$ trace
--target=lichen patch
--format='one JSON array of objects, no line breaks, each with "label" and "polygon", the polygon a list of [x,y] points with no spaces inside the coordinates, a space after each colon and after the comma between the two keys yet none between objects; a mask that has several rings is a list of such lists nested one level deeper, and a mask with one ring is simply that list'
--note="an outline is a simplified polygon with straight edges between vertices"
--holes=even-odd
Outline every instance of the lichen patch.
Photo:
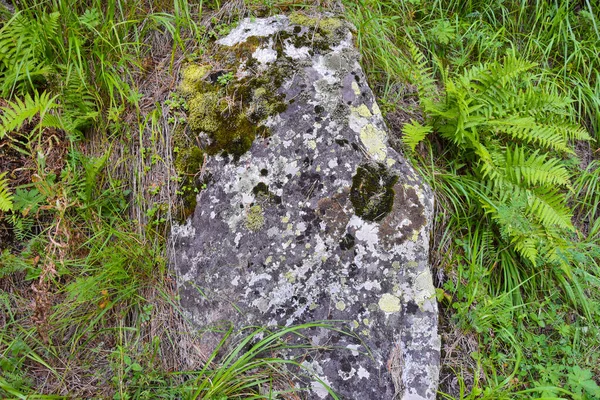
[{"label": "lichen patch", "polygon": [[373,124],[368,124],[362,128],[360,132],[360,138],[368,153],[372,156],[374,160],[378,161],[382,161],[386,159],[387,153],[387,136],[385,132],[380,129],[376,128]]},{"label": "lichen patch", "polygon": [[380,309],[387,313],[395,313],[400,312],[401,309],[400,298],[394,295],[389,293],[384,293],[381,297],[378,303]]},{"label": "lichen patch", "polygon": [[259,205],[255,205],[250,207],[247,213],[245,221],[245,225],[249,230],[254,231],[259,231],[264,225],[265,221],[262,207]]}]

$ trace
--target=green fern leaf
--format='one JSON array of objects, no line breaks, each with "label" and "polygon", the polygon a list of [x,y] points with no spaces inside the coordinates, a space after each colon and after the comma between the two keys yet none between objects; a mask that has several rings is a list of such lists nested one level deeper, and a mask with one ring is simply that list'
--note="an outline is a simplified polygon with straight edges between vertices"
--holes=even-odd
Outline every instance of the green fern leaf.
[{"label": "green fern leaf", "polygon": [[14,206],[13,208],[15,212],[18,212],[24,216],[35,213],[37,212],[41,204],[46,200],[46,196],[42,194],[36,189],[27,190],[19,188],[15,191],[14,200]]},{"label": "green fern leaf", "polygon": [[566,168],[562,165],[560,160],[555,158],[548,159],[547,155],[543,154],[539,154],[539,150],[535,152],[527,157],[524,149],[517,146],[512,151],[509,147],[506,152],[506,165],[505,169],[507,179],[517,184],[524,184],[530,187],[538,185],[550,185],[567,186],[570,182],[570,177]]},{"label": "green fern leaf", "polygon": [[38,18],[32,18],[21,13],[17,13],[0,28],[0,93],[4,96],[11,94],[16,88],[18,93],[24,94],[35,87],[34,82],[41,79],[45,80],[45,76],[53,70],[52,63],[47,57],[47,50],[51,41],[55,40],[59,27],[59,12],[48,14],[44,13]]},{"label": "green fern leaf", "polygon": [[511,138],[520,140],[526,143],[537,144],[547,148],[568,153],[573,153],[572,149],[570,148],[566,139],[560,132],[550,126],[538,124],[533,117],[512,116],[502,119],[494,120],[490,120],[485,123],[487,128],[499,134],[503,133],[507,135]]},{"label": "green fern leaf", "polygon": [[[17,98],[14,102],[8,102],[8,106],[0,108],[1,113],[0,118],[0,139],[21,127],[26,122],[31,122],[34,116],[38,114],[45,115],[47,111],[57,106],[54,102],[56,96],[51,98],[49,94],[44,92],[40,95],[36,91],[33,98],[28,94],[22,99]],[[36,128],[42,127],[41,123]]]},{"label": "green fern leaf", "polygon": [[571,212],[564,203],[564,196],[561,196],[556,189],[549,189],[543,190],[539,189],[534,192],[530,192],[529,202],[527,211],[530,215],[538,220],[546,227],[557,226],[572,231],[574,230],[571,220],[572,216]]},{"label": "green fern leaf", "polygon": [[428,134],[432,132],[432,127],[428,125],[423,126],[418,121],[411,120],[411,123],[406,123],[403,127],[403,142],[410,147],[413,152],[416,147],[426,136]]},{"label": "green fern leaf", "polygon": [[9,190],[8,185],[8,181],[5,177],[7,172],[2,172],[4,173],[0,173],[0,211],[8,212],[12,210],[13,206],[13,197]]},{"label": "green fern leaf", "polygon": [[437,87],[435,84],[435,79],[431,68],[427,66],[428,62],[424,55],[412,41],[408,40],[407,44],[410,55],[414,65],[413,68],[413,78],[415,85],[416,85],[421,99],[431,99],[437,94]]}]

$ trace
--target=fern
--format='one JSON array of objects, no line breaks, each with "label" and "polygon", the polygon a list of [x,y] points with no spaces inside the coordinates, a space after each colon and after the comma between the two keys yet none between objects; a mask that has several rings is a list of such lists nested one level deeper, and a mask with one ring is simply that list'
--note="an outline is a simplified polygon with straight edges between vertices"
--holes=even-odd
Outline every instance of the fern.
[{"label": "fern", "polygon": [[416,121],[411,121],[411,123],[408,123],[403,126],[403,142],[407,145],[414,151],[416,146],[424,139],[427,134],[431,133],[432,129],[430,126],[424,126]]},{"label": "fern", "polygon": [[36,214],[47,198],[36,189],[26,190],[18,188],[14,195],[13,213],[10,216],[9,220],[13,228],[16,239],[21,241],[30,238],[32,230],[36,221]]},{"label": "fern", "polygon": [[413,42],[409,40],[407,44],[410,55],[414,65],[413,70],[413,80],[418,89],[419,95],[422,100],[427,101],[435,96],[437,92],[437,87],[435,84],[435,79],[431,68],[427,66],[428,62],[424,55]]},{"label": "fern", "polygon": [[547,154],[539,154],[539,149],[528,156],[523,147],[516,146],[513,150],[509,147],[506,152],[505,169],[505,174],[513,183],[530,187],[541,185],[552,185],[565,186],[569,185],[570,174],[560,160],[556,158],[547,159]]},{"label": "fern", "polygon": [[0,30],[0,83],[0,93],[6,97],[16,89],[18,94],[24,94],[35,87],[34,82],[42,80],[53,71],[52,63],[45,57],[49,47],[49,42],[58,35],[60,13],[56,12],[49,14],[43,13],[38,19],[30,18],[19,12],[14,15]]},{"label": "fern", "polygon": [[0,175],[0,211],[5,211],[3,212],[11,211],[13,207],[13,197],[8,188],[8,181],[5,177],[7,172],[2,172]]},{"label": "fern", "polygon": [[[412,149],[433,130],[455,145],[455,163],[467,166],[468,175],[481,182],[483,191],[471,194],[477,197],[483,210],[492,216],[505,241],[509,244],[525,259],[536,265],[542,256],[548,262],[558,264],[566,271],[570,270],[564,255],[571,251],[569,241],[565,240],[574,230],[571,220],[572,213],[566,203],[566,193],[571,187],[569,170],[563,155],[574,156],[571,140],[591,140],[585,129],[569,121],[571,100],[546,92],[543,87],[537,86],[530,71],[535,65],[509,54],[502,63],[496,62],[474,66],[453,79],[444,75],[445,94],[442,100],[430,98],[422,103],[429,125],[407,124],[404,128],[404,142]],[[427,78],[432,75],[419,54],[413,54],[415,64]]]},{"label": "fern", "polygon": [[19,129],[25,122],[31,122],[36,115],[40,113],[40,121],[33,130],[40,129],[46,126],[62,127],[59,120],[46,112],[58,106],[54,101],[57,96],[51,97],[49,93],[44,92],[40,95],[36,91],[33,98],[28,94],[22,99],[17,98],[14,102],[8,102],[8,106],[0,108],[1,113],[0,118],[0,139],[12,132]]}]

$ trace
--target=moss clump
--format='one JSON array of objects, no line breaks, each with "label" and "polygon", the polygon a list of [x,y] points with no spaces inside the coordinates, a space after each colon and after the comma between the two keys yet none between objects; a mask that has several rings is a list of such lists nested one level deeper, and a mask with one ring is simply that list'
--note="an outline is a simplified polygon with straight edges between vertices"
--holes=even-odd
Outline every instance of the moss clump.
[{"label": "moss clump", "polygon": [[182,80],[179,86],[179,90],[184,96],[188,96],[198,92],[200,90],[204,83],[203,79],[208,73],[212,68],[208,65],[200,65],[192,64],[185,68],[182,72]]},{"label": "moss clump", "polygon": [[246,216],[245,224],[246,228],[252,231],[258,231],[263,227],[265,222],[264,217],[263,208],[259,205],[254,205],[248,209]]},{"label": "moss clump", "polygon": [[253,193],[256,197],[261,196],[269,196],[270,194],[268,185],[263,182],[259,182],[252,190]]},{"label": "moss clump", "polygon": [[179,173],[179,193],[183,201],[183,212],[185,216],[190,215],[194,211],[196,204],[196,197],[202,186],[197,180],[198,171],[201,171],[205,158],[205,152],[196,146],[188,146],[186,147],[177,147],[177,150],[174,164],[176,169]]},{"label": "moss clump", "polygon": [[286,107],[285,103],[283,101],[282,97],[276,96],[269,92],[265,86],[260,86],[252,91],[252,101],[246,109],[245,113],[249,121],[257,123],[269,116],[285,111]]},{"label": "moss clump", "polygon": [[[212,72],[208,65],[190,65],[183,69],[179,92],[186,101],[183,107],[187,112],[187,128],[174,132],[173,145],[175,149],[175,165],[180,181],[180,193],[184,201],[184,213],[186,217],[195,209],[196,195],[203,186],[196,178],[204,162],[205,155],[230,154],[235,162],[249,150],[256,138],[268,136],[269,132],[264,122],[267,117],[283,112],[286,108],[285,95],[277,93],[289,71],[278,63],[269,69],[258,74],[251,68],[252,54],[262,43],[261,38],[249,38],[247,41],[231,48],[223,48],[212,61],[223,68]],[[220,84],[218,78],[227,71],[238,71],[245,60],[246,75],[238,80],[234,75],[227,85]],[[253,219],[252,226],[257,228],[259,219]]]},{"label": "moss clump", "polygon": [[398,176],[391,175],[383,164],[376,164],[372,165],[363,165],[358,167],[355,175],[353,176],[350,194],[350,199],[357,215],[366,220],[371,221],[378,221],[384,218],[391,210],[393,206],[395,193],[393,187],[398,180]]},{"label": "moss clump", "polygon": [[[325,51],[338,44],[345,38],[345,24],[343,19],[335,17],[320,18],[318,17],[311,17],[301,13],[296,12],[289,15],[290,23],[308,28],[308,32],[301,35],[296,32],[295,38],[292,38],[295,47],[301,47],[304,45],[310,47],[313,51]],[[301,42],[306,42],[305,45]]]},{"label": "moss clump", "polygon": [[174,163],[177,170],[186,174],[194,174],[198,172],[201,168],[204,162],[205,152],[196,146],[188,146],[183,148],[177,148],[177,152],[176,159]]},{"label": "moss clump", "polygon": [[226,51],[220,51],[214,55],[214,60],[221,65],[234,65],[239,63],[244,60],[246,61],[246,68],[252,68],[255,64],[255,59],[251,56],[259,47],[261,44],[261,38],[254,36],[249,37],[243,42],[237,44],[232,48],[230,48]]},{"label": "moss clump", "polygon": [[[188,103],[189,112],[188,119],[189,127],[194,135],[207,134],[210,140],[206,145],[205,150],[209,155],[222,154],[230,154],[236,160],[249,149],[257,136],[266,137],[269,133],[263,122],[267,117],[284,111],[286,106],[282,96],[276,94],[276,89],[271,76],[264,78],[247,79],[231,82],[227,88],[211,87],[212,91],[207,91],[196,94]],[[236,99],[243,99],[232,102],[229,93],[234,93]]]},{"label": "moss clump", "polygon": [[188,103],[189,112],[188,119],[188,123],[192,131],[203,131],[209,133],[216,132],[220,125],[219,114],[221,110],[227,107],[227,104],[222,101],[217,92],[208,92],[206,93],[197,93]]},{"label": "moss clump", "polygon": [[324,18],[310,17],[306,15],[301,13],[296,12],[289,15],[290,22],[293,24],[304,26],[311,28],[317,28],[327,35],[331,35],[343,27],[343,23],[340,18],[332,17]]}]

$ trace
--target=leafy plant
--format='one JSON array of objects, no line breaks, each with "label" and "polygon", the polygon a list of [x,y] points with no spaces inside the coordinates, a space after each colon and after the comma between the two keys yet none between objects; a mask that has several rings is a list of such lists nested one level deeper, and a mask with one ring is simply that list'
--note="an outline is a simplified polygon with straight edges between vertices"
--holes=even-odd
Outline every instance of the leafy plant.
[{"label": "leafy plant", "polygon": [[217,81],[220,85],[225,86],[234,78],[233,72],[227,72],[229,73],[225,73],[218,76]]},{"label": "leafy plant", "polygon": [[[570,275],[569,257],[567,253],[571,247],[567,239],[574,231],[564,191],[570,188],[569,164],[562,159],[562,155],[573,155],[570,140],[591,140],[585,129],[568,122],[570,100],[553,94],[534,84],[531,69],[535,66],[510,55],[501,63],[490,63],[470,68],[455,79],[444,76],[445,93],[443,100],[423,99],[423,106],[432,129],[455,146],[456,163],[464,166],[465,174],[480,181],[479,193],[474,193],[483,208],[497,224],[503,237],[526,259],[534,265],[542,263],[540,258],[559,265]],[[413,124],[404,127],[404,141],[413,148],[423,139],[429,128]],[[429,75],[426,69],[422,74]]]},{"label": "leafy plant", "polygon": [[60,13],[56,12],[50,13],[44,13],[35,19],[28,18],[23,12],[17,12],[9,21],[5,22],[0,30],[0,69],[0,93],[5,97],[15,92],[21,95],[28,93],[41,81],[45,81],[47,77],[52,71],[53,67],[46,57],[49,50],[48,41],[57,35],[59,28],[59,21]]},{"label": "leafy plant", "polygon": [[8,181],[5,177],[7,173],[3,171],[0,175],[0,211],[8,211],[12,210],[13,204],[13,197],[9,190],[8,185]]},{"label": "leafy plant", "polygon": [[36,91],[33,97],[27,93],[23,99],[18,98],[13,102],[9,102],[7,106],[0,109],[2,113],[0,116],[0,139],[12,132],[19,129],[25,122],[31,122],[35,116],[40,115],[39,122],[31,131],[38,131],[45,127],[61,127],[55,118],[48,114],[48,111],[56,107],[55,100],[56,96],[50,98],[50,94],[45,92],[39,95]]}]

